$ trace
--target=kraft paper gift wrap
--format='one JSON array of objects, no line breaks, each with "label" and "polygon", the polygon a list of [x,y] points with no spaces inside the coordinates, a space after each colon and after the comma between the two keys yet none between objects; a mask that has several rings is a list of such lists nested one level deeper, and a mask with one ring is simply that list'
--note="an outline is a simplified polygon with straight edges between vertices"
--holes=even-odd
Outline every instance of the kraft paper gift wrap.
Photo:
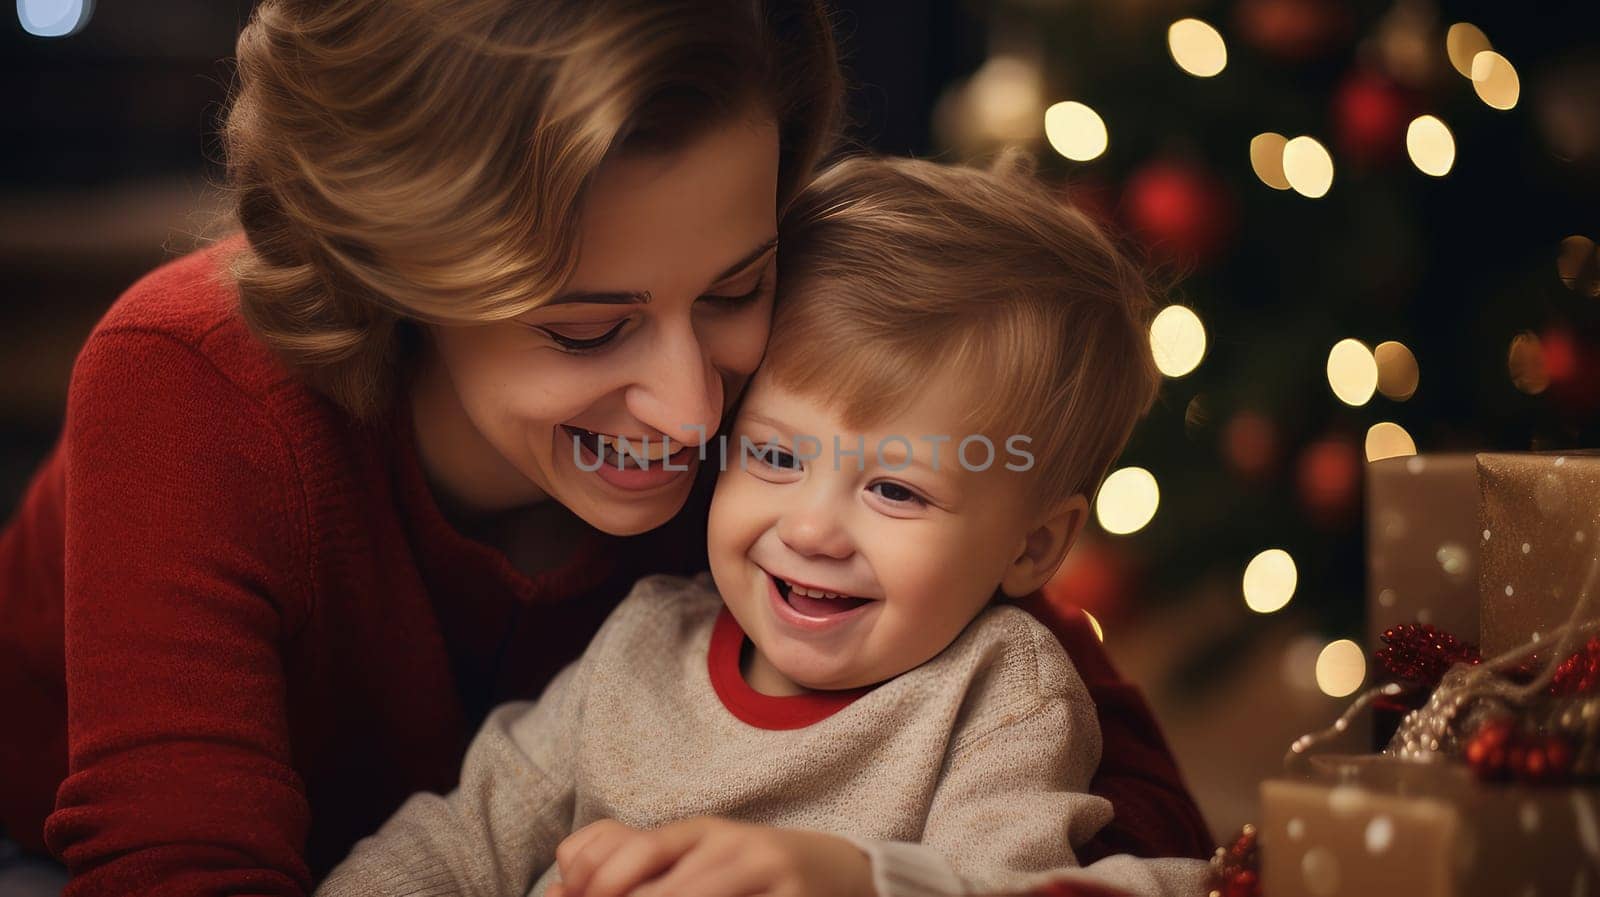
[{"label": "kraft paper gift wrap", "polygon": [[1428,623],[1471,643],[1479,640],[1479,580],[1477,552],[1479,539],[1479,490],[1476,459],[1473,454],[1426,454],[1375,461],[1367,466],[1367,494],[1368,649],[1378,648],[1383,631],[1402,623]]},{"label": "kraft paper gift wrap", "polygon": [[1600,542],[1600,452],[1565,453],[1484,453],[1477,456],[1481,522],[1479,541],[1481,603],[1479,637],[1485,658],[1542,638],[1569,619]]},{"label": "kraft paper gift wrap", "polygon": [[1600,894],[1600,788],[1540,787],[1478,783],[1463,765],[1419,764],[1370,755],[1313,757],[1315,772],[1305,779],[1269,779],[1261,788],[1262,893],[1271,897],[1565,897]]}]

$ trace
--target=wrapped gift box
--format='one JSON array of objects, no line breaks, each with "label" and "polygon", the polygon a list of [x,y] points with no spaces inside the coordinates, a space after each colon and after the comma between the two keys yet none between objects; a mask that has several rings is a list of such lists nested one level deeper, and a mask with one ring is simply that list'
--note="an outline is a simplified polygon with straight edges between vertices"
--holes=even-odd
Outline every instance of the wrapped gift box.
[{"label": "wrapped gift box", "polygon": [[1477,642],[1479,629],[1479,579],[1477,551],[1480,540],[1478,468],[1473,454],[1426,454],[1375,461],[1367,466],[1368,648],[1378,648],[1383,631],[1402,623],[1429,623],[1466,641]]},{"label": "wrapped gift box", "polygon": [[1481,526],[1479,541],[1481,601],[1479,639],[1486,658],[1540,638],[1568,620],[1600,543],[1600,454],[1589,452],[1565,453],[1485,453],[1477,456]]},{"label": "wrapped gift box", "polygon": [[1479,784],[1464,767],[1452,764],[1414,764],[1370,755],[1315,758],[1316,771],[1305,779],[1271,779],[1261,786],[1262,893],[1268,897],[1559,897],[1600,894],[1600,789]]}]

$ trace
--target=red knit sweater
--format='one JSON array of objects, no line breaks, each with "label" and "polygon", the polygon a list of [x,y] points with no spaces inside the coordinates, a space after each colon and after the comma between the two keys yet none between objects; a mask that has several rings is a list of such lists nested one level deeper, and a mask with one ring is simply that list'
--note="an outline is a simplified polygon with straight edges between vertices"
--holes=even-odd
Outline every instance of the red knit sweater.
[{"label": "red knit sweater", "polygon": [[[416,456],[407,402],[379,422],[362,426],[297,381],[245,330],[219,261],[240,243],[229,241],[158,269],[127,291],[97,326],[73,368],[64,433],[0,538],[0,702],[8,716],[0,742],[0,827],[27,848],[51,851],[73,874],[66,895],[300,895],[414,791],[453,788],[465,747],[488,709],[502,700],[535,697],[552,674],[578,655],[605,615],[642,573],[703,570],[705,510],[712,478],[703,476],[682,515],[642,537],[598,536],[561,568],[530,580],[495,549],[461,535],[440,515]],[[1057,630],[1100,708],[1105,760],[1095,790],[1113,801],[1118,816],[1093,853],[1205,855],[1211,842],[1156,726],[1136,691],[1119,679],[1079,615],[1055,615],[1035,595],[1027,605]]]}]

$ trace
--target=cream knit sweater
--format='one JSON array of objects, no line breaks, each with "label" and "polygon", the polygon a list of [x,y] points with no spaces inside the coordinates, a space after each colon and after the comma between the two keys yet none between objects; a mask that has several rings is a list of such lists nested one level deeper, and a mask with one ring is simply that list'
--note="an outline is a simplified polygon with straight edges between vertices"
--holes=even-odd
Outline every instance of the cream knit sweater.
[{"label": "cream knit sweater", "polygon": [[741,633],[725,611],[708,573],[689,579],[660,575],[644,578],[610,617],[581,658],[552,681],[539,701],[509,703],[493,710],[467,752],[459,786],[447,796],[416,794],[335,869],[317,892],[320,897],[347,895],[540,895],[555,878],[554,849],[570,832],[602,817],[645,828],[700,815],[841,834],[867,851],[881,897],[1016,892],[1046,879],[1084,879],[1142,895],[1201,895],[1206,864],[1193,859],[1141,860],[1119,855],[1079,869],[1073,852],[1113,817],[1108,801],[1086,793],[1102,748],[1093,705],[1076,671],[1051,633],[1021,610],[1002,606],[987,610],[934,660],[884,683],[811,725],[779,731],[743,721],[714,685],[713,631],[724,643],[723,660],[736,666]]}]

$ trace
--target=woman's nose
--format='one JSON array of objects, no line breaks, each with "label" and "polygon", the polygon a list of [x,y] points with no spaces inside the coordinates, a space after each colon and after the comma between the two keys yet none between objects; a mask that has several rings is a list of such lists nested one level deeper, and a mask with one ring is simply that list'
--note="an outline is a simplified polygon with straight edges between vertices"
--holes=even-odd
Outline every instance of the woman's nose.
[{"label": "woman's nose", "polygon": [[780,515],[776,528],[777,534],[787,547],[800,556],[845,559],[853,553],[853,546],[840,514],[824,500],[809,503],[793,505]]},{"label": "woman's nose", "polygon": [[663,328],[659,338],[650,348],[652,356],[640,369],[634,385],[627,393],[629,410],[639,421],[679,442],[695,446],[711,438],[720,425],[723,412],[723,382],[691,326],[685,323],[679,327]]}]

